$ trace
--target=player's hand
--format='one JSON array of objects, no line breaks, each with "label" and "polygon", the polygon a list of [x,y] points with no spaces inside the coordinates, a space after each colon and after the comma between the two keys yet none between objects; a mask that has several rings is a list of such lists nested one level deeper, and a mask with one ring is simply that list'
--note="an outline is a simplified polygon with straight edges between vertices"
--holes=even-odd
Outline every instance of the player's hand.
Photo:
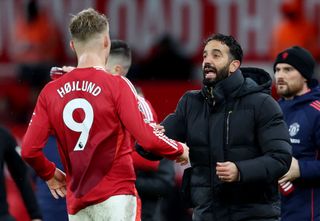
[{"label": "player's hand", "polygon": [[216,169],[216,174],[221,181],[224,182],[234,182],[239,180],[239,171],[237,167],[233,162],[228,161],[226,162],[217,162]]},{"label": "player's hand", "polygon": [[180,143],[183,147],[183,152],[178,158],[177,156],[176,163],[180,163],[181,166],[185,165],[189,163],[189,148],[186,144],[182,143]]},{"label": "player's hand", "polygon": [[300,177],[300,171],[299,164],[296,158],[292,157],[292,160],[290,168],[288,172],[283,176],[279,179],[278,183],[280,184],[284,183],[288,181],[292,181]]},{"label": "player's hand", "polygon": [[53,177],[47,181],[47,184],[51,192],[51,193],[55,199],[59,199],[59,197],[65,197],[66,195],[66,177],[65,173],[60,170],[61,169],[56,168],[55,172]]}]

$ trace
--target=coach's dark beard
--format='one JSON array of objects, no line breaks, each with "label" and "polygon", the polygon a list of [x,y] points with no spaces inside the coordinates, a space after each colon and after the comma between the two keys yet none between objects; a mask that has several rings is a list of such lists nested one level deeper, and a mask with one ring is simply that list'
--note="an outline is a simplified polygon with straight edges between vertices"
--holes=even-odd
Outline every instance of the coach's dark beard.
[{"label": "coach's dark beard", "polygon": [[[203,84],[210,87],[214,87],[217,83],[225,79],[229,76],[229,63],[227,63],[224,67],[219,70],[214,67],[213,66],[209,64],[205,64],[205,65],[203,68]],[[207,72],[209,72],[212,71],[215,73],[216,73],[216,77],[213,81],[213,79],[209,79],[205,78]]]}]

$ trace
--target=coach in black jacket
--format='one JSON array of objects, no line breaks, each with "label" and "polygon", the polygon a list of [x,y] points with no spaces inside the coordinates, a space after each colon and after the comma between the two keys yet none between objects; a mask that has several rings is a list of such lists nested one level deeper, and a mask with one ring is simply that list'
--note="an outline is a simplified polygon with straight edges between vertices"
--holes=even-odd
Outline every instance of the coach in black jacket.
[{"label": "coach in black jacket", "polygon": [[204,86],[201,91],[189,91],[181,98],[174,113],[170,115],[162,122],[169,137],[186,143],[190,148],[190,157],[191,167],[185,171],[183,183],[183,192],[189,205],[194,208],[193,213],[193,221],[273,221],[278,220],[280,213],[278,195],[277,180],[288,171],[291,161],[291,148],[289,142],[288,130],[283,120],[282,112],[274,99],[269,95],[271,83],[271,79],[268,73],[260,69],[252,68],[247,68],[240,70],[240,66],[243,54],[240,46],[233,37],[219,34],[211,36],[206,42],[203,55],[203,64]]}]

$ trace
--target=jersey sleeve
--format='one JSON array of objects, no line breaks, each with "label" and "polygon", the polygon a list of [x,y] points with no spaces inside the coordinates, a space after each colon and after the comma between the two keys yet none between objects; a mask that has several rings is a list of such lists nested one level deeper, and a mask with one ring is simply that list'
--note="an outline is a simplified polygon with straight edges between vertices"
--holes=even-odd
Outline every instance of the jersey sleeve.
[{"label": "jersey sleeve", "polygon": [[123,77],[119,78],[119,82],[121,90],[115,89],[115,94],[116,106],[119,116],[119,117],[126,128],[130,133],[137,141],[137,142],[147,150],[152,152],[155,154],[163,156],[169,159],[175,159],[183,153],[183,148],[181,144],[167,137],[162,133],[154,128],[154,124],[150,123],[145,123],[149,120],[144,121],[144,118],[139,110],[138,105],[139,100],[137,96],[136,92],[133,86],[129,80]]},{"label": "jersey sleeve", "polygon": [[47,141],[50,134],[50,124],[46,107],[46,102],[44,94],[44,89],[40,94],[37,101],[36,106],[31,119],[26,133],[22,143],[22,156],[25,161],[31,166],[42,179],[47,180],[53,177],[55,169],[55,164],[47,159],[42,151]]}]

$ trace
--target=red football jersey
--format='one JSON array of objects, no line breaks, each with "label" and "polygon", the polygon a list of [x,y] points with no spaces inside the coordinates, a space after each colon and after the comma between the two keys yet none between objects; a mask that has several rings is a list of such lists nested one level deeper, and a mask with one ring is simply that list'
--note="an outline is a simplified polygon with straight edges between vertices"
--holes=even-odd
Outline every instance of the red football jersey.
[{"label": "red football jersey", "polygon": [[50,134],[55,135],[64,168],[67,175],[67,195],[68,213],[73,214],[87,206],[101,202],[113,195],[126,194],[136,194],[134,185],[135,179],[131,155],[132,149],[130,139],[130,133],[146,149],[170,159],[174,159],[184,152],[181,144],[168,138],[152,128],[152,124],[145,123],[141,113],[138,108],[138,102],[136,93],[132,85],[126,78],[109,74],[99,67],[91,68],[78,68],[66,74],[62,77],[47,84],[39,95],[37,103],[22,145],[22,156],[35,170],[40,177],[47,180],[53,177],[56,166],[44,156],[42,149],[45,145]]}]

